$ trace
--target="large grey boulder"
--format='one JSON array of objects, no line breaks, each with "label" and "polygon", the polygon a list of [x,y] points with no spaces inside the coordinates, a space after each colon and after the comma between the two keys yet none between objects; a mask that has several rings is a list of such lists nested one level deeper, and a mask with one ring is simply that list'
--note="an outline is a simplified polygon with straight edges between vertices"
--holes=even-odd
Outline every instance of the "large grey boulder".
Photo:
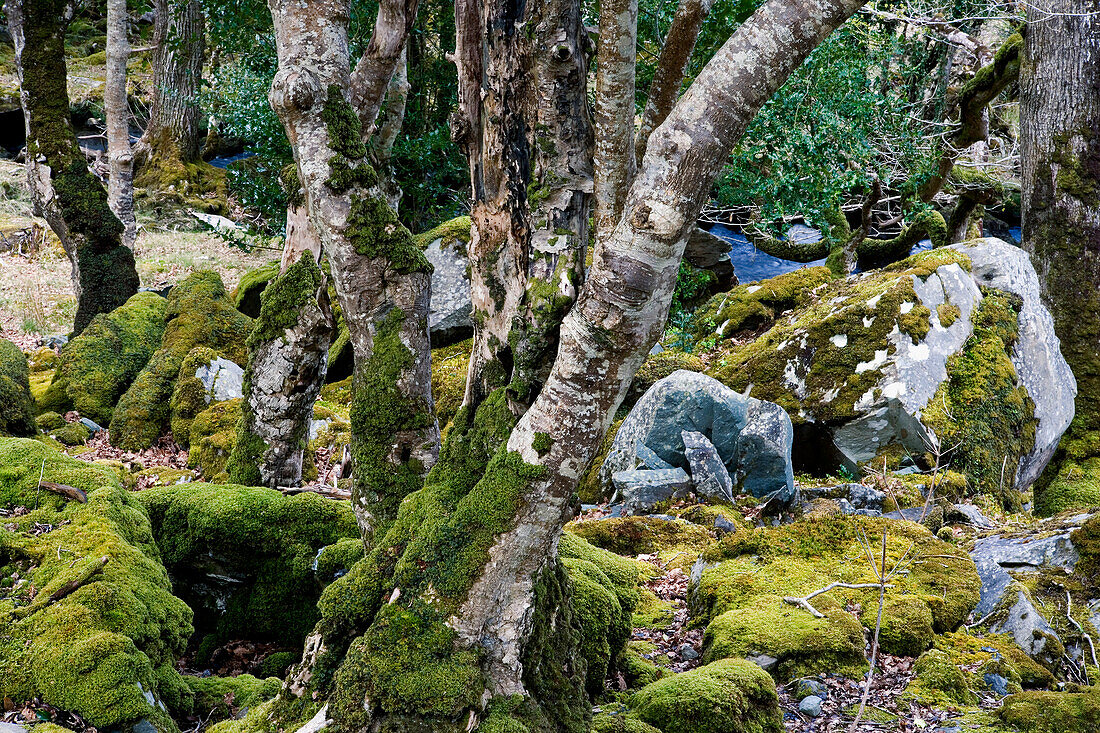
[{"label": "large grey boulder", "polygon": [[446,345],[469,337],[473,332],[471,286],[467,274],[467,258],[465,241],[460,238],[441,236],[432,240],[424,249],[425,256],[433,267],[429,325],[430,335],[433,347]]},{"label": "large grey boulder", "polygon": [[1051,641],[1060,642],[1058,635],[1032,602],[1023,586],[1014,582],[1011,588],[1015,593],[1008,593],[1002,605],[1003,611],[990,626],[991,632],[1011,635],[1018,646],[1036,660],[1044,660]]},{"label": "large grey boulder", "polygon": [[687,262],[695,267],[712,272],[718,278],[717,286],[722,290],[727,290],[737,285],[738,283],[730,256],[731,246],[728,241],[717,236],[702,228],[696,227],[689,234],[685,247],[684,258]]},{"label": "large grey boulder", "polygon": [[790,419],[779,406],[736,393],[709,376],[685,370],[679,370],[655,383],[639,400],[619,428],[612,446],[600,470],[600,482],[606,488],[612,484],[612,478],[617,472],[635,469],[639,464],[638,445],[646,447],[671,466],[683,469],[690,468],[683,439],[684,431],[700,433],[708,439],[718,453],[732,480],[733,487],[748,491],[759,498],[779,491],[779,498],[785,501],[794,496],[793,471],[790,457],[793,435]]},{"label": "large grey boulder", "polygon": [[206,393],[206,400],[207,404],[239,398],[243,397],[243,387],[244,369],[235,363],[222,357],[217,357],[207,364],[199,367],[196,372],[195,377],[202,383]]},{"label": "large grey boulder", "polygon": [[1062,435],[1074,417],[1074,400],[1077,390],[1075,378],[1060,351],[1060,342],[1055,332],[1052,316],[1042,303],[1038,277],[1025,250],[997,239],[985,238],[952,246],[971,258],[973,279],[980,285],[1014,293],[1024,301],[1018,318],[1019,334],[1010,357],[1020,380],[1035,404],[1035,416],[1038,420],[1034,447],[1019,460],[1016,476],[1016,487],[1025,488],[1034,483],[1052,456]]}]

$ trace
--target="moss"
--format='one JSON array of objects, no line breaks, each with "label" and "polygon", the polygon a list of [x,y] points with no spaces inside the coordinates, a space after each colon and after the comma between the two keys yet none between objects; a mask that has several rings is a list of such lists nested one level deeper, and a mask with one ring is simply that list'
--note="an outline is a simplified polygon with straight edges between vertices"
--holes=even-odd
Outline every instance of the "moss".
[{"label": "moss", "polygon": [[779,315],[808,303],[812,292],[819,286],[832,280],[832,273],[825,267],[804,268],[757,283],[739,285],[728,293],[716,295],[696,312],[696,321],[701,327],[697,335],[701,339],[714,334],[720,339],[729,338],[744,331],[771,326]]},{"label": "moss", "polygon": [[55,412],[47,412],[40,415],[36,418],[36,424],[41,430],[48,431],[57,429],[63,427],[66,423],[63,417],[59,414]]},{"label": "moss", "polygon": [[889,240],[864,239],[857,246],[857,260],[860,268],[866,270],[885,265],[905,258],[916,244],[922,239],[926,238],[931,240],[933,248],[944,247],[948,242],[947,224],[942,214],[930,207],[917,213],[899,235]]},{"label": "moss", "polygon": [[924,423],[932,428],[943,446],[956,446],[949,456],[953,470],[964,472],[979,491],[997,495],[1007,509],[1018,508],[1019,496],[1015,490],[1014,479],[1019,458],[1033,447],[1036,423],[1034,403],[1020,384],[1009,355],[1018,335],[1017,317],[1021,303],[1018,297],[997,291],[989,291],[974,315],[974,333],[966,342],[961,352],[949,358],[947,366],[948,378],[939,388],[922,415]]},{"label": "moss", "polygon": [[90,430],[80,422],[76,421],[54,430],[49,434],[56,440],[66,446],[73,446],[84,445],[87,441],[91,434]]},{"label": "moss", "polygon": [[288,646],[298,645],[319,618],[316,606],[322,587],[315,579],[313,564],[318,552],[346,538],[359,537],[349,504],[306,493],[288,496],[274,490],[228,485],[193,483],[146,489],[136,496],[147,509],[155,538],[168,571],[177,579],[202,578],[211,566],[221,574],[237,578],[223,610],[211,606],[212,598],[203,598],[201,582],[192,590],[188,582],[177,582],[177,590],[200,612],[196,624],[201,635],[210,635],[216,643],[240,637],[278,641]]},{"label": "moss", "polygon": [[730,659],[717,662],[654,682],[636,693],[631,702],[639,718],[666,733],[778,733],[783,730],[781,714],[773,680],[760,667],[748,661]]},{"label": "moss", "polygon": [[666,629],[674,623],[675,607],[673,603],[661,599],[647,589],[642,589],[638,606],[633,615],[632,626],[636,628],[645,628],[657,630]]},{"label": "moss", "polygon": [[34,404],[30,389],[29,370],[26,356],[15,344],[0,337],[0,436],[29,436],[37,433]]},{"label": "moss", "polygon": [[620,555],[633,556],[671,550],[698,553],[714,543],[713,537],[701,526],[685,521],[674,520],[670,521],[654,517],[635,516],[576,522],[566,525],[569,531],[596,546]]},{"label": "moss", "polygon": [[639,651],[634,648],[634,642],[630,642],[623,650],[616,660],[616,668],[622,674],[630,689],[636,689],[645,686],[666,676],[669,672],[643,656]]},{"label": "moss", "polygon": [[58,353],[51,348],[43,346],[27,356],[28,366],[31,372],[37,372],[52,371],[56,369],[59,364],[60,360]]},{"label": "moss", "polygon": [[295,327],[298,323],[298,314],[302,307],[314,296],[324,279],[319,267],[313,258],[307,253],[303,253],[299,260],[290,265],[285,272],[271,280],[262,292],[260,312],[253,324],[253,328],[248,338],[248,344],[252,349],[259,344],[283,336],[286,329]]},{"label": "moss", "polygon": [[466,246],[471,238],[471,228],[472,224],[470,216],[462,216],[442,223],[429,231],[415,235],[414,240],[419,248],[424,249],[438,239],[444,248],[453,247],[461,254],[466,255]]},{"label": "moss", "polygon": [[185,449],[191,446],[191,427],[197,415],[207,409],[210,398],[204,384],[196,375],[199,370],[208,366],[218,358],[218,353],[206,346],[197,346],[189,352],[183,360],[170,402],[170,425],[175,440]]},{"label": "moss", "polygon": [[736,509],[727,506],[697,504],[671,510],[672,514],[682,519],[709,529],[713,529],[717,520],[720,518],[740,528],[746,528],[752,526]]},{"label": "moss", "polygon": [[50,390],[58,393],[54,409],[60,413],[72,409],[103,425],[109,424],[117,402],[152,356],[164,333],[167,301],[155,293],[141,292],[132,297],[123,305],[111,312],[97,315],[83,332],[64,346]]},{"label": "moss", "polygon": [[[177,699],[168,703],[169,710],[177,717],[200,715],[212,724],[231,717],[237,708],[247,708],[274,698],[281,686],[281,680],[273,676],[265,679],[258,678],[249,674],[243,674],[233,677],[204,677],[177,675],[181,690]],[[165,676],[173,674],[173,670],[164,672]]]},{"label": "moss", "polygon": [[466,383],[466,376],[472,344],[472,338],[452,345],[432,350],[432,393],[435,404],[436,415],[441,428],[445,428],[457,412],[463,401]]},{"label": "moss", "polygon": [[[158,715],[142,693],[161,694],[157,670],[181,655],[192,630],[190,609],[173,595],[146,516],[135,495],[122,489],[113,470],[63,456],[35,440],[0,439],[0,503],[33,507],[40,471],[46,480],[78,487],[89,493],[87,503],[70,503],[54,495],[41,495],[37,510],[13,520],[14,529],[0,532],[0,555],[20,563],[30,584],[13,593],[0,589],[0,622],[6,630],[0,641],[0,696],[22,701],[37,696],[48,704],[80,714],[90,724],[102,728]],[[26,588],[32,586],[41,594],[49,594],[83,573],[102,556],[110,560],[74,592],[34,613],[19,615],[29,601]],[[36,522],[53,525],[53,531],[38,535],[32,532]]]},{"label": "moss", "polygon": [[208,480],[223,480],[227,478],[226,467],[231,453],[233,452],[237,433],[237,425],[241,416],[241,398],[215,403],[197,415],[191,425],[190,434],[190,450],[188,456],[188,465],[199,470],[202,476]]},{"label": "moss", "polygon": [[1005,699],[1000,710],[1000,716],[1003,721],[1027,733],[1097,733],[1100,729],[1100,693],[1094,688],[1083,692],[1025,692],[1010,696]]},{"label": "moss", "polygon": [[119,401],[110,422],[111,443],[126,450],[138,450],[148,447],[170,428],[170,401],[184,358],[197,346],[206,346],[222,354],[235,363],[245,363],[247,356],[245,344],[252,321],[233,307],[227,297],[219,275],[212,271],[201,271],[193,274],[172,289],[169,295],[165,315],[167,323],[160,346]]},{"label": "moss", "polygon": [[640,720],[635,716],[628,713],[620,713],[602,712],[594,716],[590,729],[591,733],[661,733],[661,731]]},{"label": "moss", "polygon": [[136,476],[139,481],[145,482],[150,486],[169,486],[181,483],[187,483],[193,480],[195,475],[193,471],[160,466],[155,466],[138,471]]},{"label": "moss", "polygon": [[615,594],[614,587],[609,578],[592,563],[584,560],[567,559],[562,561],[569,575],[571,603],[581,628],[580,654],[585,661],[587,671],[586,686],[590,695],[596,696],[601,693],[612,661],[625,644],[631,633],[631,611],[623,608]]},{"label": "moss", "polygon": [[251,318],[256,318],[260,315],[261,302],[260,297],[269,282],[279,275],[280,262],[275,260],[266,264],[248,271],[242,275],[237,287],[231,296],[235,307],[240,311]]},{"label": "moss", "polygon": [[946,303],[941,303],[937,308],[937,314],[941,326],[948,328],[954,324],[961,315],[961,311],[957,305]]},{"label": "moss", "polygon": [[600,470],[614,443],[615,436],[622,423],[621,419],[611,424],[590,464],[582,475],[577,489],[581,502],[592,504],[598,503],[606,498],[599,479]]},{"label": "moss", "polygon": [[909,694],[918,694],[923,701],[932,702],[938,706],[971,705],[977,703],[977,698],[970,690],[965,672],[955,665],[949,655],[942,651],[934,649],[922,654],[914,666],[915,677],[908,690]]}]

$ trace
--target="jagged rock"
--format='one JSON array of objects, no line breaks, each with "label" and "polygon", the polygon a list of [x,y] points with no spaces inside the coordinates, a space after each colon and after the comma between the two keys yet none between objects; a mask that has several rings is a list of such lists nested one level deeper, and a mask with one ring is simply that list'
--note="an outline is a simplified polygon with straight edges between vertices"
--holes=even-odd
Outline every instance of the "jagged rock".
[{"label": "jagged rock", "polygon": [[955,511],[964,516],[969,524],[981,529],[987,529],[992,528],[996,525],[989,519],[975,506],[971,504],[954,504]]},{"label": "jagged rock", "polygon": [[194,376],[202,383],[206,393],[206,400],[207,404],[243,397],[243,387],[244,369],[236,363],[222,357],[217,357],[209,363],[198,368]]},{"label": "jagged rock", "polygon": [[713,444],[702,433],[686,430],[681,432],[686,457],[690,467],[692,481],[697,494],[721,502],[733,503],[732,480],[722,460]]},{"label": "jagged rock", "polygon": [[790,453],[793,436],[790,420],[781,408],[734,392],[708,376],[684,370],[679,370],[655,383],[638,401],[620,427],[599,473],[601,483],[606,487],[618,472],[634,469],[638,464],[638,445],[644,445],[672,466],[683,469],[689,468],[681,433],[686,430],[700,433],[710,440],[730,475],[734,486],[761,497],[778,491],[784,501],[793,497],[794,491]]},{"label": "jagged rock", "polygon": [[643,444],[639,443],[636,448],[636,454],[646,468],[654,470],[667,469],[674,467],[659,457],[654,451]]},{"label": "jagged rock", "polygon": [[797,681],[795,685],[795,697],[800,700],[810,696],[816,696],[824,700],[828,695],[828,689],[826,685],[818,680],[810,678],[806,678]]},{"label": "jagged rock", "polygon": [[467,272],[468,260],[466,249],[470,236],[470,221],[468,217],[460,217],[417,237],[428,260],[433,265],[429,325],[432,347],[444,346],[468,338],[473,332],[471,287]]},{"label": "jagged rock", "polygon": [[[1034,659],[1051,658],[1051,662],[1061,657],[1061,645],[1056,632],[1038,610],[1021,585],[1014,583],[1009,587],[1015,589],[1016,593],[1014,601],[1011,592],[1006,593],[996,618],[990,625],[990,630],[994,633],[1003,633],[1012,636],[1018,646]],[[1048,649],[1048,645],[1054,647],[1056,651]]]},{"label": "jagged rock", "polygon": [[737,285],[738,283],[730,256],[731,246],[729,242],[699,227],[695,227],[689,234],[685,247],[684,258],[687,262],[697,268],[712,272],[718,279],[718,287],[723,290],[727,290]]},{"label": "jagged rock", "polygon": [[690,476],[681,468],[654,470],[625,470],[614,473],[613,481],[617,496],[621,499],[624,515],[647,514],[659,503],[686,496],[693,487]]}]

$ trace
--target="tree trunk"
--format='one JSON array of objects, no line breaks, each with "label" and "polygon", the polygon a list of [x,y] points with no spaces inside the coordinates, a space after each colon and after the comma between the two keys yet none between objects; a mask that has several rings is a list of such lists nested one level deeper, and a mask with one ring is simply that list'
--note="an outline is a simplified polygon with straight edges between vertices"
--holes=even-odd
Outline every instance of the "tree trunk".
[{"label": "tree trunk", "polygon": [[[322,619],[307,645],[306,666],[294,672],[289,690],[305,695],[329,692],[329,713],[341,728],[355,730],[473,731],[486,717],[523,718],[531,730],[585,731],[591,704],[583,697],[583,666],[577,667],[568,587],[556,558],[557,540],[572,511],[571,497],[638,368],[664,326],[686,238],[725,159],[759,109],[822,39],[860,6],[861,0],[771,0],[753,15],[720,50],[654,134],[615,230],[597,246],[590,275],[575,305],[561,323],[557,359],[533,403],[514,426],[514,399],[504,387],[483,398],[476,411],[461,410],[424,488],[407,497],[386,536],[378,538],[367,557],[327,590],[321,603]],[[497,74],[518,83],[501,37],[524,18],[486,13],[488,28],[484,69],[487,105],[478,113],[486,128],[515,125],[508,105],[496,98]],[[479,140],[482,154],[470,164],[500,192],[495,176],[508,170],[485,151],[505,152],[499,140],[519,141],[498,131]],[[493,211],[506,215],[516,200],[486,198],[478,202],[488,223],[489,200],[504,204]],[[475,55],[459,51],[460,66]]]},{"label": "tree trunk", "polygon": [[594,224],[598,236],[609,236],[620,216],[630,183],[635,173],[636,161],[633,143],[634,129],[637,52],[637,30],[638,0],[603,0],[600,5],[600,14],[595,101],[595,131],[596,139],[594,160],[595,210]]},{"label": "tree trunk", "polygon": [[139,281],[132,252],[122,244],[123,226],[109,208],[107,193],[89,170],[70,121],[64,43],[66,27],[72,16],[72,8],[63,0],[26,4],[9,0],[4,4],[15,48],[27,136],[27,163],[29,183],[36,210],[57,234],[72,265],[72,279],[77,300],[73,335],[79,334],[97,313],[113,311],[137,291]]},{"label": "tree trunk", "polygon": [[155,0],[153,97],[148,124],[135,152],[141,185],[159,188],[194,178],[186,167],[200,160],[200,116],[199,96],[205,47],[204,18],[199,0]]},{"label": "tree trunk", "polygon": [[129,18],[125,0],[108,0],[107,11],[107,63],[104,99],[109,168],[108,198],[111,209],[124,225],[123,244],[132,249],[136,238],[136,224],[133,195],[133,158],[129,135],[129,107],[127,93],[127,65],[130,47],[128,37]]},{"label": "tree trunk", "polygon": [[[269,0],[275,28],[279,67],[270,91],[270,102],[282,120],[295,155],[310,220],[328,256],[336,290],[349,330],[355,357],[351,416],[354,469],[353,507],[367,547],[373,546],[375,534],[391,522],[403,498],[421,485],[423,475],[437,459],[439,436],[430,389],[430,351],[428,328],[431,266],[388,204],[368,157],[363,131],[364,119],[373,127],[373,118],[359,113],[368,105],[377,110],[381,100],[361,99],[358,111],[343,94],[352,86],[347,32],[348,4],[337,0],[303,3],[292,0]],[[367,66],[384,79],[381,84],[358,76],[355,88],[385,91],[394,70],[373,62]],[[375,33],[408,33],[405,22],[375,27]],[[379,19],[410,14],[382,8]],[[392,40],[378,38],[377,48],[393,48]]]},{"label": "tree trunk", "polygon": [[1020,116],[1022,185],[1023,245],[1030,253],[1039,275],[1042,291],[1051,311],[1063,353],[1077,380],[1076,414],[1058,454],[1036,486],[1036,508],[1057,511],[1057,506],[1045,507],[1044,490],[1066,460],[1080,463],[1099,454],[1097,438],[1100,433],[1100,5],[1094,0],[1045,0],[1029,7],[1020,72]]},{"label": "tree trunk", "polygon": [[327,279],[319,268],[321,244],[309,222],[303,200],[287,208],[287,230],[279,276],[268,284],[261,296],[262,307],[248,340],[249,357],[245,374],[242,418],[238,426],[237,440],[227,465],[230,481],[246,485],[262,485],[274,488],[300,485],[313,407],[325,380],[328,350],[333,340],[335,323],[328,301]]}]

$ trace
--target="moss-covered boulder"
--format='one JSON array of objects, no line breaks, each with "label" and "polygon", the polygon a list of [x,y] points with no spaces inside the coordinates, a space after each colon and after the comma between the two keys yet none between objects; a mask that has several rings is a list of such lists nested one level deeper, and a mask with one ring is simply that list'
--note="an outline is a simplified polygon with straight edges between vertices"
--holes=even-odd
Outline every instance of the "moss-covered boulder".
[{"label": "moss-covered boulder", "polygon": [[780,733],[783,729],[782,718],[774,683],[770,676],[754,663],[741,659],[726,659],[657,681],[645,687],[633,696],[631,704],[640,720],[658,728],[664,733]]},{"label": "moss-covered boulder", "polygon": [[274,260],[266,264],[248,271],[242,275],[237,287],[231,296],[235,307],[250,318],[255,318],[259,316],[261,304],[260,297],[267,284],[279,274],[280,264],[278,260]]},{"label": "moss-covered boulder", "polygon": [[96,315],[85,330],[63,347],[52,383],[40,402],[40,408],[63,413],[72,409],[102,425],[109,424],[117,402],[145,366],[160,343],[164,332],[167,301],[156,293],[140,292],[131,297],[126,303],[113,311]]},{"label": "moss-covered boulder", "polygon": [[[981,581],[968,554],[936,538],[927,529],[914,523],[852,516],[829,516],[799,521],[779,527],[740,531],[725,537],[702,557],[712,565],[703,569],[689,599],[697,621],[708,624],[704,639],[704,660],[761,653],[777,658],[776,676],[785,679],[821,672],[856,672],[865,666],[863,628],[874,628],[877,612],[877,589],[838,589],[814,597],[810,603],[825,618],[816,618],[807,610],[784,600],[808,595],[834,582],[861,584],[876,582],[863,546],[864,537],[877,547],[886,532],[888,565],[904,564],[886,595],[880,641],[886,653],[916,655],[931,645],[934,635],[958,628],[978,601]],[[862,609],[857,620],[846,609],[857,604]]]},{"label": "moss-covered boulder", "polygon": [[59,428],[55,429],[50,432],[50,436],[62,444],[70,447],[82,445],[86,444],[92,432],[78,420],[71,423],[67,423]]},{"label": "moss-covered boulder", "polygon": [[227,478],[226,467],[237,439],[237,427],[242,411],[242,399],[212,403],[208,408],[200,412],[190,423],[188,465],[198,470],[206,480],[223,481]]},{"label": "moss-covered boulder", "polygon": [[247,357],[245,342],[250,330],[251,320],[234,308],[226,293],[219,275],[212,271],[201,271],[193,274],[170,291],[166,311],[167,324],[160,346],[120,400],[110,422],[111,443],[126,450],[139,450],[149,446],[170,429],[170,402],[184,359],[196,346],[206,346],[222,354],[235,363],[244,363]]},{"label": "moss-covered boulder", "polygon": [[1006,697],[1000,710],[1000,717],[1004,722],[1025,733],[1100,733],[1100,688],[1091,688],[1086,691],[1074,692],[1024,692]]},{"label": "moss-covered boulder", "polygon": [[148,512],[154,536],[177,593],[195,609],[200,648],[207,652],[226,639],[245,637],[279,641],[291,646],[300,642],[317,621],[316,603],[322,588],[312,567],[321,550],[346,538],[358,538],[358,531],[349,504],[306,493],[290,496],[270,489],[198,483],[149,488],[135,495]]},{"label": "moss-covered boulder", "polygon": [[634,557],[643,554],[655,554],[664,561],[679,560],[679,565],[689,567],[703,550],[715,543],[714,535],[702,526],[680,519],[651,516],[636,516],[582,521],[570,523],[567,527],[570,531],[593,545],[620,555]]},{"label": "moss-covered boulder", "polygon": [[0,337],[0,436],[29,436],[37,433],[34,404],[30,389],[29,370],[26,356],[15,344]]},{"label": "moss-covered boulder", "polygon": [[[168,681],[179,677],[172,666],[192,633],[192,611],[173,594],[146,516],[135,495],[123,489],[114,470],[69,458],[34,440],[0,439],[0,507],[39,506],[29,514],[5,519],[6,528],[0,528],[0,576],[19,575],[23,582],[0,585],[0,697],[18,701],[39,697],[48,704],[78,713],[90,724],[102,729],[145,718],[153,720],[162,731],[175,728],[157,704]],[[87,503],[69,502],[55,494],[37,491],[40,471],[46,480],[73,486],[87,492]],[[79,580],[80,586],[52,604],[48,600],[56,590]],[[55,529],[41,535],[35,529],[46,523]]]}]

